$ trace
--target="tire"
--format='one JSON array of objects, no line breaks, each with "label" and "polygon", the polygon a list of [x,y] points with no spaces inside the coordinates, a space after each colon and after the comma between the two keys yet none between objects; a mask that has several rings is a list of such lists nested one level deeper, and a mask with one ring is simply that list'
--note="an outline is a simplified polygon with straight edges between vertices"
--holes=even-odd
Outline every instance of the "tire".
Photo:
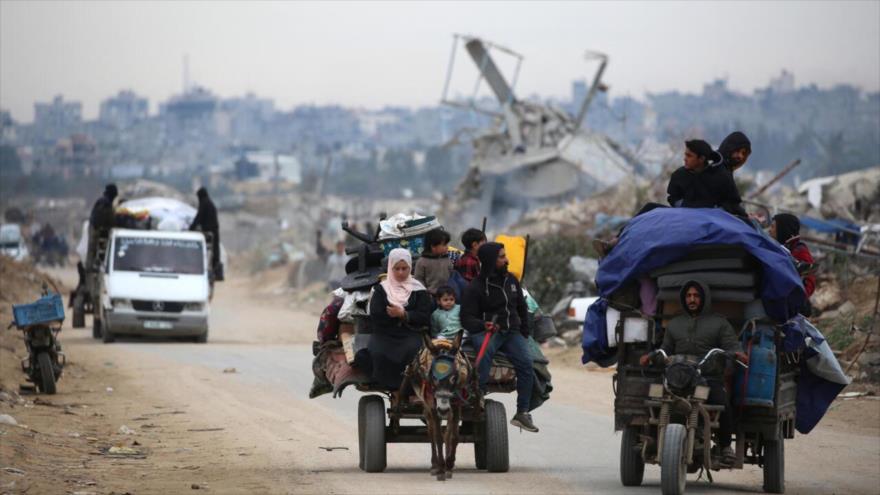
[{"label": "tire", "polygon": [[358,406],[358,444],[359,468],[364,471],[365,431],[365,414],[366,404],[369,396],[362,396],[359,401]]},{"label": "tire", "polygon": [[374,395],[363,397],[364,405],[364,442],[363,457],[364,471],[372,473],[381,472],[385,470],[387,462],[386,453],[385,430],[386,423],[385,404],[381,396]]},{"label": "tire", "polygon": [[[104,324],[103,325],[103,321],[106,321],[106,318],[102,318],[101,323],[102,321],[102,335],[101,335],[103,344],[107,344],[115,342],[115,337],[111,331],[110,325]],[[102,314],[103,316],[103,311]]]},{"label": "tire", "polygon": [[37,365],[39,369],[39,387],[42,393],[49,394],[56,394],[56,385],[54,369],[51,357],[48,352],[42,352],[37,355]]},{"label": "tire", "polygon": [[491,400],[485,400],[485,433],[486,441],[485,445],[486,453],[486,469],[490,472],[507,472],[509,469],[509,449],[507,423],[505,407],[502,403]]},{"label": "tire", "polygon": [[83,305],[83,299],[81,295],[74,296],[73,307],[72,324],[72,328],[85,328],[85,313]]},{"label": "tire", "polygon": [[102,329],[102,322],[97,316],[93,314],[92,319],[92,337],[95,339],[101,339],[103,334]]},{"label": "tire", "polygon": [[203,344],[207,343],[208,339],[208,332],[207,329],[204,333],[194,338],[194,342],[196,343]]},{"label": "tire", "polygon": [[770,441],[764,441],[763,449],[764,453],[763,476],[763,490],[768,493],[784,493],[785,486],[784,473],[784,441],[781,433],[782,429],[780,424],[778,438]]},{"label": "tire", "polygon": [[661,487],[663,495],[683,495],[686,485],[687,466],[684,464],[683,457],[687,436],[687,431],[684,425],[672,423],[667,426],[665,432],[661,456]]},{"label": "tire", "polygon": [[622,486],[640,486],[643,481],[645,464],[640,452],[634,449],[639,442],[639,437],[640,429],[636,426],[626,426],[622,432],[620,456],[620,475]]},{"label": "tire", "polygon": [[485,440],[481,440],[474,443],[475,467],[479,470],[487,470],[487,452]]}]

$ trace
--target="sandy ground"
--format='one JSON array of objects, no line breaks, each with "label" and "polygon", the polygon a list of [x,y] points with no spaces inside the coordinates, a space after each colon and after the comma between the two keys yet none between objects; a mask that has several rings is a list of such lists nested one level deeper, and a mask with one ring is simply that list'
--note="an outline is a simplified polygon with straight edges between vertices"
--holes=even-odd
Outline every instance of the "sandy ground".
[{"label": "sandy ground", "polygon": [[[91,339],[90,331],[67,328],[61,333],[69,361],[56,396],[25,396],[0,402],[0,414],[9,414],[26,427],[0,425],[0,493],[183,493],[197,489],[221,493],[658,493],[659,468],[648,466],[644,488],[625,489],[619,485],[617,466],[619,437],[613,433],[611,371],[579,367],[577,351],[569,350],[551,354],[555,391],[550,402],[534,413],[542,433],[533,436],[510,429],[511,473],[491,474],[473,469],[472,446],[462,445],[454,479],[441,484],[428,475],[429,455],[426,444],[389,445],[388,471],[369,475],[357,468],[356,415],[357,392],[349,391],[341,398],[306,399],[311,378],[309,345],[315,328],[314,303],[293,308],[264,281],[232,281],[218,285],[214,300],[210,340],[207,345],[144,340],[105,345]],[[787,493],[880,493],[880,400],[860,399],[837,402],[817,430],[786,443]],[[689,483],[689,493],[761,492],[761,469],[750,467],[742,471],[716,473],[714,486],[702,481]],[[0,350],[6,362],[18,332],[4,330]],[[2,362],[3,385],[23,381],[23,375]],[[107,455],[113,445],[134,449],[134,455]],[[513,397],[501,397],[510,412]],[[70,283],[68,274],[55,272],[56,276]]]}]

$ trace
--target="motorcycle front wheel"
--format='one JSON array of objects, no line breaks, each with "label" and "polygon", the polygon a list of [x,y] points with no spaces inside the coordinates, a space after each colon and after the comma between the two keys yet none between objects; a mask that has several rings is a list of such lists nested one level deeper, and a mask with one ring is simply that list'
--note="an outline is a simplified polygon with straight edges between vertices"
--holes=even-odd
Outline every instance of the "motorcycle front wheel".
[{"label": "motorcycle front wheel", "polygon": [[39,371],[39,375],[38,380],[35,380],[39,385],[41,392],[52,395],[56,393],[56,384],[54,370],[52,360],[48,352],[42,352],[37,355],[37,367]]}]

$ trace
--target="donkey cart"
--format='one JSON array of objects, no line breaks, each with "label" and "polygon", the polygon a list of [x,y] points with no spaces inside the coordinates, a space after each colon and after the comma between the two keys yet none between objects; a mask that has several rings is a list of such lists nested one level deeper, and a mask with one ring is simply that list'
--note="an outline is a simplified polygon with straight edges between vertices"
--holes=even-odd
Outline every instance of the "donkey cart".
[{"label": "donkey cart", "polygon": [[[359,467],[366,472],[383,472],[387,464],[387,443],[430,443],[428,427],[420,422],[425,417],[422,403],[414,396],[398,402],[392,401],[390,391],[360,385],[357,389],[370,394],[360,397],[358,412]],[[490,399],[481,400],[476,394],[459,399],[463,401],[460,426],[458,434],[458,443],[470,443],[474,444],[475,464],[477,469],[484,469],[490,472],[507,472],[509,468],[507,418],[504,404]],[[502,356],[495,356],[490,376],[489,393],[496,392],[509,393],[515,390],[515,377],[512,364]],[[466,350],[465,355],[473,367],[474,353]],[[443,425],[442,429],[444,436],[449,425]],[[402,424],[405,420],[416,424]]]}]

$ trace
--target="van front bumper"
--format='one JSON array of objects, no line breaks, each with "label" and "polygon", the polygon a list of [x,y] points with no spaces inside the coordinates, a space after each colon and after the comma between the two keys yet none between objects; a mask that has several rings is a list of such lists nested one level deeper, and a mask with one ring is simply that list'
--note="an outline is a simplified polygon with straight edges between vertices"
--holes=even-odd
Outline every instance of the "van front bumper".
[{"label": "van front bumper", "polygon": [[192,312],[184,311],[180,313],[152,312],[116,308],[105,313],[105,327],[112,335],[125,335],[171,337],[193,337],[202,335],[208,331],[208,315],[204,312]]}]

